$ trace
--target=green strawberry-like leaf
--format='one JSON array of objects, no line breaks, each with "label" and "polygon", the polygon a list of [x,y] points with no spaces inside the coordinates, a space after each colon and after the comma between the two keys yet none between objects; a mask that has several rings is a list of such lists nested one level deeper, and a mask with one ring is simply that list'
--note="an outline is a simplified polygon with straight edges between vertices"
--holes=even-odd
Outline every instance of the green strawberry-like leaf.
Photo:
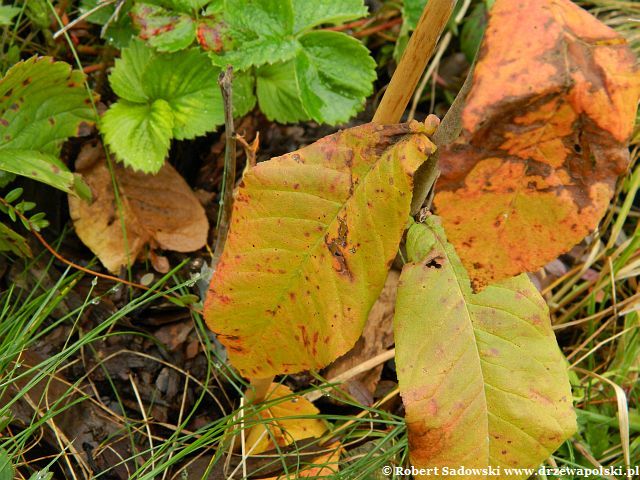
[{"label": "green strawberry-like leaf", "polygon": [[257,72],[256,91],[260,109],[269,120],[275,120],[285,123],[294,123],[308,119],[308,115],[305,111],[299,96],[294,60],[287,62],[263,66]]},{"label": "green strawberry-like leaf", "polygon": [[250,1],[226,0],[224,9],[228,40],[223,51],[209,53],[213,63],[222,67],[228,64],[241,71],[256,67],[256,83],[258,100],[261,108],[268,118],[281,122],[294,122],[312,119],[319,122],[334,124],[346,121],[363,106],[365,98],[372,93],[372,83],[375,78],[375,64],[368,51],[358,40],[341,33],[326,31],[309,31],[314,27],[325,24],[335,24],[361,17],[368,12],[362,0],[321,0],[314,2],[299,0],[256,0]]},{"label": "green strawberry-like leaf", "polygon": [[113,104],[103,117],[101,127],[106,142],[125,164],[143,172],[156,172],[161,168],[168,153],[171,139],[173,135],[174,115],[171,106],[164,99],[159,99],[150,104],[137,104],[122,100]]},{"label": "green strawberry-like leaf", "polygon": [[366,16],[368,12],[362,0],[293,0],[294,22],[293,33],[300,33],[323,24],[331,24],[335,25],[350,21]]},{"label": "green strawberry-like leaf", "polygon": [[319,31],[307,33],[299,39],[303,48],[296,59],[296,76],[303,105],[311,118],[319,122],[334,124],[346,121],[362,107],[367,96],[372,93],[375,77],[375,62],[370,56],[367,48],[355,39],[339,32]]},{"label": "green strawberry-like leaf", "polygon": [[0,26],[11,25],[13,19],[22,9],[18,7],[6,6],[0,6]]},{"label": "green strawberry-like leaf", "polygon": [[225,51],[210,54],[213,64],[223,67],[231,65],[238,70],[244,70],[253,67],[289,60],[295,56],[298,45],[293,35],[294,14],[291,0],[226,0],[224,7],[224,20],[227,26],[227,39]]},{"label": "green strawberry-like leaf", "polygon": [[[102,117],[101,128],[107,143],[121,161],[130,167],[149,173],[156,172],[161,168],[169,149],[171,139],[192,139],[214,129],[224,122],[224,112],[220,90],[216,81],[220,70],[212,65],[206,55],[195,48],[175,53],[158,53],[140,41],[134,41],[130,47],[123,50],[121,59],[117,60],[110,78],[112,89],[122,98]],[[234,97],[235,115],[242,115],[252,108],[255,102],[250,79],[240,75],[234,85],[237,91]],[[136,130],[141,136],[126,134],[123,125]]]},{"label": "green strawberry-like leaf", "polygon": [[12,67],[0,81],[0,170],[32,178],[70,193],[79,194],[76,178],[58,158],[62,143],[70,137],[79,135],[82,128],[91,125],[95,118],[87,91],[84,87],[84,76],[82,72],[72,70],[68,64],[54,61],[48,57],[33,57]]}]

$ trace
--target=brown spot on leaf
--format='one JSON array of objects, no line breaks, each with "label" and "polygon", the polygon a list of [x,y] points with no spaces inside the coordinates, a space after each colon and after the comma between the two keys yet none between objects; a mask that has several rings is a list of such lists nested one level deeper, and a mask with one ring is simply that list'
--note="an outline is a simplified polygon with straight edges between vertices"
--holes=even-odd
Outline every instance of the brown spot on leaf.
[{"label": "brown spot on leaf", "polygon": [[408,435],[409,447],[412,457],[412,461],[419,465],[429,465],[431,459],[440,455],[445,446],[446,438],[446,434],[444,428],[429,428],[421,420],[414,423],[408,423]]}]

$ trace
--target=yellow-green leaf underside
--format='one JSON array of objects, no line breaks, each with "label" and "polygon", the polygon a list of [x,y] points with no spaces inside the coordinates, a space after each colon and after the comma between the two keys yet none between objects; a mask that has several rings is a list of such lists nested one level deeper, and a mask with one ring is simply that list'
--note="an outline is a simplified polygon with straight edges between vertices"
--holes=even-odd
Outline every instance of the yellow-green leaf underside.
[{"label": "yellow-green leaf underside", "polygon": [[414,172],[436,148],[427,137],[433,129],[413,121],[409,124],[386,126],[368,124],[338,132],[300,150],[259,164],[246,173],[236,195],[230,231],[224,252],[213,276],[205,307],[206,322],[227,348],[232,364],[246,376],[259,377],[323,367],[351,348],[360,334],[369,311],[383,287],[388,269],[396,254],[399,242],[408,220]]},{"label": "yellow-green leaf underside", "polygon": [[[478,294],[472,293],[469,278],[452,246],[447,241],[438,217],[430,217],[425,224],[412,225],[408,235],[409,263],[402,269],[395,313],[396,359],[400,390],[405,405],[412,464],[417,467],[481,468],[494,467],[502,474],[494,478],[526,478],[527,475],[506,475],[505,468],[535,468],[574,433],[576,427],[566,366],[552,330],[546,303],[525,274],[490,286]],[[490,478],[479,472],[464,478],[473,479]]]}]

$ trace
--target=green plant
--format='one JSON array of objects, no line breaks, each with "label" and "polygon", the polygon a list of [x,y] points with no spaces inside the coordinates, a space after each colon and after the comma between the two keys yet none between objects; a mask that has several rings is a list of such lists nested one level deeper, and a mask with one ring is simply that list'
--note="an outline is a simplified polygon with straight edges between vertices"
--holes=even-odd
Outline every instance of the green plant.
[{"label": "green plant", "polygon": [[[320,25],[338,24],[367,14],[362,0],[309,2],[305,1],[255,0],[250,2],[234,0],[155,0],[133,4],[131,16],[147,46],[136,40],[124,49],[110,79],[113,89],[121,98],[105,116],[102,126],[107,142],[120,159],[128,165],[146,172],[158,171],[168,151],[170,139],[192,138],[212,130],[223,123],[222,100],[214,81],[221,68],[234,67],[234,114],[239,117],[254,107],[255,100],[269,119],[284,122],[308,120],[332,124],[346,121],[361,109],[375,79],[375,63],[364,46],[357,40],[342,33],[314,28]],[[193,103],[176,106],[176,96]],[[189,79],[182,87],[176,79],[181,75]],[[209,57],[191,45],[197,42]],[[184,123],[187,116],[197,118],[188,122]]]},{"label": "green plant", "polygon": [[[21,198],[23,191],[22,187],[11,190],[2,200],[0,197],[0,212],[7,214],[12,221],[16,222],[19,218],[23,225],[28,230],[33,230],[38,231],[48,226],[48,222],[45,218],[45,214],[41,212],[32,215],[28,218],[25,214],[35,208],[36,204],[32,202],[22,200],[16,203]],[[25,257],[31,256],[31,251],[25,239],[5,224],[0,223],[0,251],[8,251],[18,256]]]},{"label": "green plant", "polygon": [[[93,123],[94,115],[84,84],[84,77],[81,72],[73,71],[67,63],[54,61],[48,57],[34,57],[11,67],[0,81],[0,187],[7,186],[17,175],[28,177],[84,199],[91,198],[91,192],[80,176],[71,172],[65,164],[58,158],[62,144],[68,138],[79,134],[81,129]],[[0,223],[0,251],[8,251],[20,256],[30,256],[31,252],[24,238],[5,224]],[[15,189],[8,193],[0,205],[0,210],[7,214],[15,222],[17,217],[16,212],[23,214],[34,208],[34,203],[21,201],[16,206],[11,205],[22,195],[22,189]],[[26,221],[20,217],[27,229],[44,228],[47,224],[43,214],[38,213]]]},{"label": "green plant", "polygon": [[[117,48],[123,48],[129,45],[130,41],[135,35],[135,30],[132,24],[129,13],[131,9],[132,0],[125,0],[121,3],[111,2],[110,3],[104,2],[100,3],[100,0],[81,0],[80,5],[80,14],[87,15],[86,20],[102,26],[102,35],[106,43]],[[115,8],[119,5],[118,9]]]},{"label": "green plant", "polygon": [[[118,59],[109,79],[113,90],[121,97],[103,116],[100,126],[106,142],[119,159],[132,168],[150,173],[159,171],[169,150],[171,139],[191,139],[210,131],[224,122],[224,112],[221,94],[216,82],[220,69],[212,65],[206,55],[196,48],[174,53],[160,53],[138,40],[122,51],[122,57]],[[234,83],[234,114],[242,115],[252,108],[255,102],[252,92],[252,77],[238,74]]]},{"label": "green plant", "polygon": [[84,75],[63,62],[57,62],[49,57],[34,57],[13,66],[0,81],[0,172],[6,172],[2,181],[4,185],[15,175],[25,176],[52,186],[68,193],[88,198],[91,194],[79,175],[73,174],[59,158],[62,143],[70,137],[79,135],[82,128],[93,124],[95,117],[84,83]]},{"label": "green plant", "polygon": [[0,5],[0,26],[6,26],[11,25],[13,18],[22,10],[17,7]]}]

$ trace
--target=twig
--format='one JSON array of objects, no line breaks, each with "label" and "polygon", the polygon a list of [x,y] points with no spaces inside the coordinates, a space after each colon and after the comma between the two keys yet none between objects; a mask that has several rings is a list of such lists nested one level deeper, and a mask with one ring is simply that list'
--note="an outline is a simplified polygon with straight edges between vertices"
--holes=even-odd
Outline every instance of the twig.
[{"label": "twig", "polygon": [[[53,34],[53,39],[55,40],[79,23],[87,18],[99,10],[103,8],[116,2],[118,0],[106,0],[99,3],[93,8],[87,11],[83,14],[74,20],[67,24],[62,28]],[[121,4],[124,2],[120,2]]]},{"label": "twig", "polygon": [[230,224],[232,210],[233,192],[235,184],[236,168],[236,141],[233,120],[232,89],[232,67],[228,66],[218,79],[218,83],[221,89],[224,107],[225,119],[225,159],[223,183],[223,196],[221,197],[220,204],[221,211],[218,217],[217,235],[216,244],[212,261],[213,267],[217,264],[223,251]]},{"label": "twig", "polygon": [[402,23],[402,18],[397,17],[386,22],[360,31],[355,33],[354,37],[358,38],[362,38],[379,32],[387,30],[392,27],[401,23]]},{"label": "twig", "polygon": [[[221,89],[224,107],[225,119],[225,161],[223,183],[223,194],[220,201],[220,213],[218,219],[218,230],[215,249],[212,260],[214,270],[223,252],[231,220],[236,172],[236,135],[234,130],[232,96],[232,67],[228,66],[218,79],[218,83]],[[252,388],[245,393],[245,402],[250,403],[258,403],[263,400],[274,377],[269,377],[262,379],[251,378]]]},{"label": "twig", "polygon": [[[395,356],[395,348],[383,352],[330,379],[327,380],[327,383],[342,383],[360,374],[368,371],[389,360]],[[305,398],[312,403],[322,397],[323,392],[319,390],[315,390],[305,395]]]},{"label": "twig", "polygon": [[438,40],[444,29],[455,5],[456,0],[431,0],[427,4],[397,68],[373,118],[373,122],[381,124],[392,124],[400,121],[429,60],[433,54]]},{"label": "twig", "polygon": [[[447,32],[443,38],[434,57],[433,61],[429,66],[413,96],[412,104],[409,115],[409,119],[413,119],[417,106],[428,81],[433,74],[452,38],[451,32]],[[455,25],[460,24],[466,13],[471,3],[471,0],[465,0],[454,19]]]}]

